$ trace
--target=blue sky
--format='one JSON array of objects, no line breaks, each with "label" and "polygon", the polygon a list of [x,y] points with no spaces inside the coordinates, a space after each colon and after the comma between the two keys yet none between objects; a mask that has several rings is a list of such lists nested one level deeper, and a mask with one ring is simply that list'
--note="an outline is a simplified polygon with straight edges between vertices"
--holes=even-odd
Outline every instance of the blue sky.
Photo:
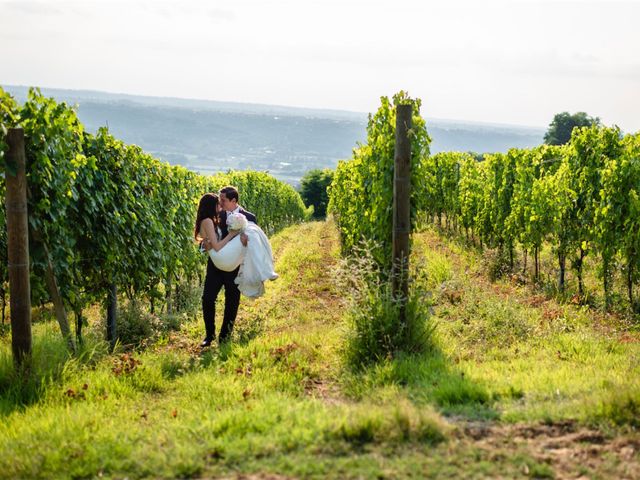
[{"label": "blue sky", "polygon": [[367,112],[376,110],[380,97],[404,89],[422,100],[425,117],[538,126],[547,126],[555,113],[584,111],[629,132],[640,130],[640,27],[640,1],[544,1],[506,0],[470,1],[286,0],[82,1],[0,1],[0,85],[30,85],[139,94],[338,109]]}]

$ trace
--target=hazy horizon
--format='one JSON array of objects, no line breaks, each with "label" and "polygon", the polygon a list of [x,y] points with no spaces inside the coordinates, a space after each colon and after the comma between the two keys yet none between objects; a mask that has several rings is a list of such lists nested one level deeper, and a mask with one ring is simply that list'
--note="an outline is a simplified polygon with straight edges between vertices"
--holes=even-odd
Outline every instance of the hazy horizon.
[{"label": "hazy horizon", "polygon": [[[276,177],[295,185],[308,170],[319,168],[335,168],[339,160],[348,159],[358,144],[366,141],[367,114],[332,110],[302,109],[297,107],[275,106],[162,97],[124,95],[93,91],[77,91],[42,87],[42,93],[57,100],[77,105],[78,116],[88,132],[95,133],[101,126],[108,126],[110,132],[126,143],[136,144],[159,159],[207,174],[234,169],[267,171]],[[506,152],[510,148],[528,148],[542,144],[544,129],[457,120],[441,120],[427,118],[427,129],[432,140],[430,147],[431,154],[441,151],[472,151],[478,153]],[[27,87],[4,86],[19,101],[26,99]]]},{"label": "hazy horizon", "polygon": [[[18,88],[27,90],[30,88],[39,88],[44,91],[59,91],[63,92],[93,94],[92,93],[126,97],[131,97],[135,99],[145,98],[156,99],[175,100],[189,102],[210,102],[214,104],[231,104],[247,106],[282,108],[291,110],[344,113],[356,116],[365,116],[376,111],[367,112],[351,110],[293,105],[259,103],[255,103],[231,100],[206,99],[180,95],[172,96],[143,95],[126,92],[89,89],[74,89],[45,85],[18,85],[0,84],[3,88],[14,89]],[[546,125],[516,124],[518,123],[502,123],[477,120],[472,120],[461,118],[446,118],[427,116],[426,118],[440,122],[475,124],[488,126],[509,127],[538,130],[542,129],[546,130],[551,122],[552,117]]]},{"label": "hazy horizon", "polygon": [[638,56],[640,4],[639,0],[489,0],[481,3],[470,0],[398,0],[392,3],[382,0],[209,0],[83,0],[0,0],[0,51],[3,61],[0,84],[124,93],[128,94],[359,112],[375,112],[381,96],[390,96],[402,89],[423,101],[422,115],[428,118],[452,119],[501,125],[548,126],[556,113],[582,111],[631,133],[640,130],[640,60]]}]

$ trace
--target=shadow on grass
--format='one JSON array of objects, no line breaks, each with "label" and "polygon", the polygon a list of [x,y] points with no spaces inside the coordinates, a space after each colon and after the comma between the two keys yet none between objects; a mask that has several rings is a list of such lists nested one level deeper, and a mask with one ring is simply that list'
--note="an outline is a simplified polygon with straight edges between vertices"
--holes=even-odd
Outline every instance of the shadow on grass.
[{"label": "shadow on grass", "polygon": [[31,373],[31,371],[25,369],[15,370],[10,359],[8,369],[5,360],[3,357],[0,375],[0,417],[6,417],[15,411],[23,409],[35,403],[40,399],[46,388],[46,383],[42,376]]},{"label": "shadow on grass", "polygon": [[236,327],[233,336],[235,342],[241,345],[246,345],[254,339],[260,336],[265,331],[266,319],[264,314],[253,312],[253,309],[250,309],[249,312]]},{"label": "shadow on grass", "polygon": [[446,416],[460,416],[470,419],[497,419],[500,415],[494,408],[494,401],[492,395],[486,387],[467,377],[464,371],[456,367],[446,355],[438,349],[434,348],[429,352],[419,356],[404,356],[397,359],[393,362],[392,371],[393,375],[408,391],[409,396],[418,402],[432,404]]},{"label": "shadow on grass", "polygon": [[45,361],[36,349],[30,363],[17,368],[14,366],[13,359],[10,353],[2,352],[0,359],[0,417],[4,417],[38,402],[45,392],[48,385],[60,378],[68,355],[61,358],[54,350],[53,358],[49,357],[49,361]]},{"label": "shadow on grass", "polygon": [[60,382],[66,370],[72,368],[76,365],[93,365],[109,352],[109,343],[102,341],[86,341],[78,350],[75,356],[70,353],[65,342],[57,332],[48,331],[43,334],[34,338],[32,357],[28,368],[15,369],[10,347],[0,349],[0,417],[5,417],[36,403],[41,399],[50,385]]},{"label": "shadow on grass", "polygon": [[408,276],[411,280],[405,299],[395,293],[392,276],[382,275],[369,248],[365,245],[358,253],[358,257],[349,257],[340,267],[336,274],[338,283],[349,296],[346,318],[347,329],[343,357],[347,369],[345,385],[347,392],[357,398],[365,398],[385,393],[375,391],[390,386],[401,387],[413,402],[432,405],[446,415],[461,415],[472,418],[497,418],[498,414],[493,407],[492,397],[487,388],[468,378],[439,347],[435,333],[436,327],[431,312],[433,301],[432,293],[434,280],[438,284],[450,277],[450,267],[446,262],[432,263],[429,269],[422,260],[412,263]]},{"label": "shadow on grass", "polygon": [[500,415],[494,407],[494,398],[486,387],[467,377],[464,371],[456,367],[446,355],[435,346],[423,354],[403,354],[369,366],[357,372],[352,370],[349,374],[346,387],[349,393],[358,398],[364,398],[372,395],[375,389],[394,386],[402,388],[410,399],[417,404],[431,405],[443,415],[462,417],[469,420],[479,420],[498,419]]},{"label": "shadow on grass", "polygon": [[220,344],[216,344],[209,348],[203,349],[200,354],[200,366],[204,368],[209,368],[215,365],[221,365],[234,357],[235,344],[231,341]]}]

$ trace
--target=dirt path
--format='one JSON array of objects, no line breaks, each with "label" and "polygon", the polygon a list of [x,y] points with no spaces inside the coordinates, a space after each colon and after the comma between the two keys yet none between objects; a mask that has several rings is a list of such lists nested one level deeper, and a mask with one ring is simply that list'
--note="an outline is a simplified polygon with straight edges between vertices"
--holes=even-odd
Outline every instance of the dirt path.
[{"label": "dirt path", "polygon": [[636,435],[620,435],[612,437],[599,430],[586,428],[570,421],[552,424],[505,424],[497,422],[472,422],[457,419],[456,442],[461,446],[471,447],[478,450],[489,460],[495,460],[505,456],[510,458],[527,457],[534,459],[537,464],[547,468],[537,468],[522,460],[519,470],[523,477],[547,477],[559,479],[586,479],[591,478],[636,479],[640,478],[640,437]]}]

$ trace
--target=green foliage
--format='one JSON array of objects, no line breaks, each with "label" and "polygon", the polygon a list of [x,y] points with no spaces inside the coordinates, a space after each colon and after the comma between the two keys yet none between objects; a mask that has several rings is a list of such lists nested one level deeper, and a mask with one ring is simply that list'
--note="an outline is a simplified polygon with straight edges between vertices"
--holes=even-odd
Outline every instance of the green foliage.
[{"label": "green foliage", "polygon": [[[42,96],[39,90],[31,89],[27,101],[20,110],[20,126],[24,128],[27,162],[29,226],[30,230],[30,259],[33,266],[31,281],[32,298],[37,302],[45,298],[44,271],[50,260],[53,264],[56,277],[63,297],[70,298],[73,294],[77,272],[75,267],[81,260],[74,233],[74,212],[80,189],[77,172],[89,165],[83,152],[84,130],[74,110],[63,103],[59,104]],[[43,248],[48,245],[48,252]]]},{"label": "green foliage", "polygon": [[411,134],[411,157],[412,184],[411,200],[412,210],[411,215],[413,223],[425,187],[425,180],[419,172],[420,161],[429,153],[429,144],[431,140],[426,129],[426,124],[420,113],[421,100],[412,100],[402,91],[393,96],[393,103],[386,97],[381,97],[381,105],[375,115],[370,115],[367,130],[367,142],[354,150],[352,160],[339,162],[329,192],[329,212],[333,213],[339,226],[344,253],[350,253],[363,239],[376,245],[372,253],[382,271],[390,271],[391,265],[392,219],[396,105],[409,102],[413,105],[413,112]]},{"label": "green foliage", "polygon": [[[437,217],[440,226],[445,212],[455,212],[455,215],[449,215],[447,219],[459,216],[462,210],[462,201],[460,187],[463,163],[466,169],[475,162],[470,154],[459,154],[455,152],[442,152],[432,156],[427,156],[421,159],[417,175],[423,179],[423,187],[417,208],[425,212],[430,216]],[[464,208],[474,208],[467,204]],[[465,198],[466,203],[471,199]]]},{"label": "green foliage", "polygon": [[570,250],[573,236],[572,231],[572,210],[575,203],[576,193],[568,187],[571,171],[564,159],[556,174],[543,178],[540,182],[536,182],[533,187],[533,198],[539,202],[538,214],[532,215],[529,219],[546,227],[540,234],[544,237],[548,236],[561,262],[563,262]]},{"label": "green foliage", "polygon": [[475,220],[478,214],[481,203],[481,191],[479,167],[478,162],[473,158],[467,155],[461,154],[460,163],[460,180],[458,188],[460,197],[459,201],[460,205],[460,222],[467,232],[475,227]]},{"label": "green foliage", "polygon": [[544,142],[549,145],[564,145],[570,141],[574,127],[589,127],[595,125],[599,125],[600,121],[598,117],[593,118],[589,116],[584,112],[578,112],[574,114],[570,114],[566,111],[555,115],[544,137]]},{"label": "green foliage", "polygon": [[334,171],[329,169],[315,169],[307,172],[301,179],[300,194],[304,202],[308,207],[313,206],[313,218],[318,219],[326,218],[327,207],[329,200],[327,190],[333,179]]},{"label": "green foliage", "polygon": [[[610,155],[603,156],[604,162],[600,177],[601,187],[598,193],[598,197],[593,199],[595,209],[593,230],[596,243],[606,259],[610,264],[615,253],[619,251],[623,258],[629,301],[632,307],[637,310],[637,306],[633,297],[633,285],[638,283],[640,268],[640,134],[626,136],[621,144],[622,153],[616,150]],[[617,143],[616,138],[611,139]]]},{"label": "green foliage", "polygon": [[[45,268],[50,260],[64,301],[71,310],[78,312],[91,303],[106,298],[110,285],[114,284],[131,300],[147,297],[157,299],[162,285],[170,300],[178,288],[190,288],[206,264],[194,244],[193,227],[198,201],[203,193],[217,190],[226,185],[234,185],[240,190],[242,206],[256,214],[260,224],[268,235],[307,218],[310,214],[294,188],[260,172],[230,172],[210,177],[201,176],[182,167],[161,162],[134,145],[127,145],[113,137],[104,127],[94,135],[86,133],[73,108],[45,97],[36,89],[31,89],[25,104],[19,107],[1,90],[2,108],[0,118],[3,126],[20,126],[24,129],[27,159],[28,194],[32,271],[31,286],[33,303],[44,303],[50,298],[43,281]],[[0,246],[6,246],[4,210],[1,216]],[[1,262],[0,276],[6,280],[6,262]]]},{"label": "green foliage", "polygon": [[[7,130],[15,124],[18,113],[17,105],[13,98],[0,87],[0,168],[3,171],[10,171],[12,166],[6,165],[6,160],[5,153],[7,149],[6,138]],[[8,280],[7,259],[7,242],[6,219],[6,208],[4,200],[0,206],[0,294],[4,299],[5,288],[5,284]],[[0,198],[5,199],[6,182],[4,180],[0,184]]]},{"label": "green foliage", "polygon": [[0,88],[0,158],[4,163],[4,158],[6,147],[5,139],[8,128],[9,128],[16,124],[18,112],[17,104],[11,95],[6,92],[1,86]]},{"label": "green foliage", "polygon": [[507,155],[500,154],[486,155],[484,163],[486,170],[486,181],[480,214],[484,219],[481,230],[488,244],[502,249],[505,245],[511,247],[513,240],[513,232],[507,228],[507,222],[510,212],[515,180],[515,161],[516,151],[511,150]]},{"label": "green foliage", "polygon": [[507,219],[507,226],[512,237],[517,239],[525,249],[539,250],[549,232],[548,228],[554,219],[554,205],[548,189],[544,188],[543,183],[548,176],[559,169],[562,158],[562,148],[544,145],[530,150],[511,150],[510,154],[516,156],[516,173],[511,210]]},{"label": "green foliage", "polygon": [[558,291],[564,292],[565,271],[568,264],[575,269],[579,295],[584,296],[583,266],[588,255],[599,254],[601,261],[600,268],[606,305],[610,306],[615,264],[622,259],[630,307],[638,308],[633,289],[639,280],[638,247],[638,188],[640,147],[637,134],[623,137],[619,129],[594,125],[574,129],[571,141],[563,146],[544,145],[531,149],[511,149],[505,154],[487,154],[480,163],[466,153],[446,152],[422,159],[421,170],[426,186],[419,201],[421,212],[442,227],[442,218],[446,221],[446,227],[455,232],[462,226],[468,238],[470,232],[480,237],[481,245],[496,249],[486,256],[492,275],[496,277],[513,270],[514,247],[519,244],[525,252],[534,252],[537,279],[539,279],[539,253],[546,242],[550,243],[556,257],[559,272]]}]

